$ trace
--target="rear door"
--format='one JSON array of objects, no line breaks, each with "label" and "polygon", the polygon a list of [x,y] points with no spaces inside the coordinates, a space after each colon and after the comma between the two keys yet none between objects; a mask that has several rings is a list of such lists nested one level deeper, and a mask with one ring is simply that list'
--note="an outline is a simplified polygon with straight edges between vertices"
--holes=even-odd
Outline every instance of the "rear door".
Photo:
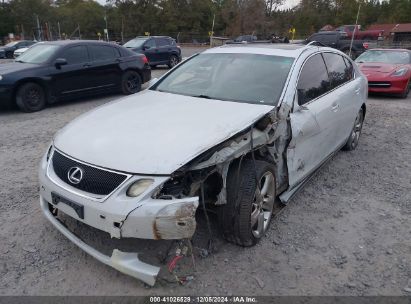
[{"label": "rear door", "polygon": [[160,61],[164,63],[168,63],[169,59],[170,59],[170,55],[172,51],[171,40],[166,38],[155,38],[158,49],[158,51],[159,61]]},{"label": "rear door", "polygon": [[327,70],[322,55],[317,53],[306,60],[301,70],[297,87],[297,98],[293,113],[290,116],[291,121],[292,137],[287,153],[287,162],[289,173],[289,183],[291,188],[297,185],[316,169],[336,148],[337,125],[334,120],[339,110],[335,103],[335,99],[330,92],[330,82]]},{"label": "rear door", "polygon": [[153,37],[144,43],[143,47],[145,56],[146,56],[150,64],[158,64],[159,60],[159,51],[157,47],[156,42]]},{"label": "rear door", "polygon": [[339,106],[334,117],[334,123],[338,125],[336,140],[337,138],[336,146],[341,145],[345,143],[351,131],[359,109],[358,105],[361,104],[361,79],[354,79],[353,65],[349,61],[339,54],[333,53],[324,53],[323,56],[329,73],[330,81],[330,89],[333,90],[332,95],[334,99],[334,105]]},{"label": "rear door", "polygon": [[91,58],[91,65],[90,69],[91,79],[90,79],[93,83],[93,87],[97,90],[104,89],[108,89],[120,86],[121,72],[119,65],[121,61],[120,54],[117,48],[108,45],[104,45],[90,44],[88,48]]},{"label": "rear door", "polygon": [[91,89],[94,85],[90,68],[91,66],[90,60],[87,48],[85,45],[78,45],[64,48],[58,55],[58,58],[66,59],[67,64],[59,67],[52,67],[52,80],[54,92],[57,96],[64,96],[83,93]]}]

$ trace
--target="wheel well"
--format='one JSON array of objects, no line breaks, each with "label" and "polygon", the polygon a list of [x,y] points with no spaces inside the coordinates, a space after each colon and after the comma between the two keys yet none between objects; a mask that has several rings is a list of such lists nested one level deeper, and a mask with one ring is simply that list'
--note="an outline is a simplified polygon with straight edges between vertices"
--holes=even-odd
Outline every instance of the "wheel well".
[{"label": "wheel well", "polygon": [[48,88],[44,83],[44,82],[38,79],[34,79],[30,78],[28,79],[24,79],[19,81],[15,86],[12,93],[12,102],[15,103],[16,101],[16,95],[19,88],[23,85],[27,83],[35,83],[41,86],[45,93],[46,103],[48,103],[49,99],[49,92]]}]

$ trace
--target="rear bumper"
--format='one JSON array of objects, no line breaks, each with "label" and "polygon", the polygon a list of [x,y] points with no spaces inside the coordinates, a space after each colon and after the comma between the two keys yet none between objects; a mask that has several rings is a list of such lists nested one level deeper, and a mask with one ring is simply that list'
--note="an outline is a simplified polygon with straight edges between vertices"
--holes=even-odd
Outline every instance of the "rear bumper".
[{"label": "rear bumper", "polygon": [[143,79],[143,83],[145,83],[151,80],[151,68],[147,63],[147,66],[146,64],[142,70]]}]

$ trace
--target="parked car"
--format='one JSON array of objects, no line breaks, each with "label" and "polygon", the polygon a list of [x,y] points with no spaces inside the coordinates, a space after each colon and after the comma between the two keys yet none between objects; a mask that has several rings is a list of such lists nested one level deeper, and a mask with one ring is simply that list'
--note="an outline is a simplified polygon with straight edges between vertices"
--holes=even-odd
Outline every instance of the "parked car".
[{"label": "parked car", "polygon": [[181,51],[180,47],[178,46],[173,38],[164,36],[150,36],[152,37],[143,36],[131,40],[124,44],[124,48],[125,47],[137,53],[144,54],[148,59],[150,66],[154,67],[158,65],[168,65],[169,69],[175,66],[182,60]]},{"label": "parked car", "polygon": [[338,31],[346,33],[348,38],[351,39],[353,34],[354,34],[354,39],[363,40],[377,40],[381,37],[383,36],[384,32],[383,30],[361,30],[361,26],[357,25],[344,25],[335,29],[335,31]]},{"label": "parked car", "polygon": [[411,81],[411,51],[406,49],[373,49],[364,53],[355,60],[362,72],[366,75],[368,82],[369,92],[380,93],[397,94],[403,98],[407,97],[410,91]]},{"label": "parked car", "polygon": [[366,111],[367,80],[348,57],[337,50],[310,45],[267,44],[263,45],[230,45],[209,49],[186,60],[142,92],[105,105],[79,117],[58,132],[41,161],[39,175],[41,208],[47,219],[60,231],[82,249],[100,261],[151,285],[155,283],[159,268],[139,260],[137,254],[123,252],[115,249],[110,257],[84,242],[59,221],[59,213],[109,234],[114,238],[171,239],[190,239],[196,229],[195,213],[200,203],[205,211],[213,207],[219,218],[220,231],[227,240],[241,246],[253,246],[263,237],[268,228],[277,196],[285,204],[320,166],[341,149],[354,150],[358,144]]},{"label": "parked car", "polygon": [[41,110],[49,103],[53,103],[59,100],[107,92],[120,91],[127,95],[140,91],[142,83],[149,81],[151,77],[151,72],[147,59],[144,55],[137,54],[117,45],[95,41],[72,41],[66,40],[53,42],[41,42],[32,47],[13,62],[0,65],[0,100],[2,104],[16,104],[23,112],[32,112]]},{"label": "parked car", "polygon": [[[339,50],[343,52],[348,55],[350,54],[351,39],[344,33],[337,31],[324,31],[313,34],[310,37],[306,39],[305,43],[310,43],[308,42],[316,41],[321,43],[325,46],[331,47]],[[351,56],[353,59],[357,57],[366,50],[369,44],[361,40],[354,40],[352,45]]]},{"label": "parked car", "polygon": [[36,43],[36,41],[26,40],[23,40],[19,41],[14,41],[9,43],[2,47],[0,45],[0,58],[13,58],[13,55],[15,51],[21,48],[26,48]]},{"label": "parked car", "polygon": [[16,58],[18,57],[30,48],[28,47],[24,47],[26,48],[21,48],[16,50],[15,52],[14,50],[13,57]]}]

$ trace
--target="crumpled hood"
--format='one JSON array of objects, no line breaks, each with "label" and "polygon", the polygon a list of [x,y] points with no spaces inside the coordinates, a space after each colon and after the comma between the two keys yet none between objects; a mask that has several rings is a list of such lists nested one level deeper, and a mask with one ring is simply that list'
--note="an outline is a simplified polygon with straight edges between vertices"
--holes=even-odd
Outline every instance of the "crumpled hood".
[{"label": "crumpled hood", "polygon": [[376,63],[361,63],[363,64],[359,64],[359,67],[362,72],[366,74],[379,73],[383,73],[383,74],[387,73],[391,73],[403,66],[407,66],[406,65],[400,64],[396,64]]},{"label": "crumpled hood", "polygon": [[200,154],[243,130],[274,108],[272,106],[231,102],[205,99],[146,90],[138,94],[131,95],[98,108],[80,116],[58,132],[54,140],[55,147],[65,153],[75,158],[91,164],[125,172],[147,174],[170,174]]}]

